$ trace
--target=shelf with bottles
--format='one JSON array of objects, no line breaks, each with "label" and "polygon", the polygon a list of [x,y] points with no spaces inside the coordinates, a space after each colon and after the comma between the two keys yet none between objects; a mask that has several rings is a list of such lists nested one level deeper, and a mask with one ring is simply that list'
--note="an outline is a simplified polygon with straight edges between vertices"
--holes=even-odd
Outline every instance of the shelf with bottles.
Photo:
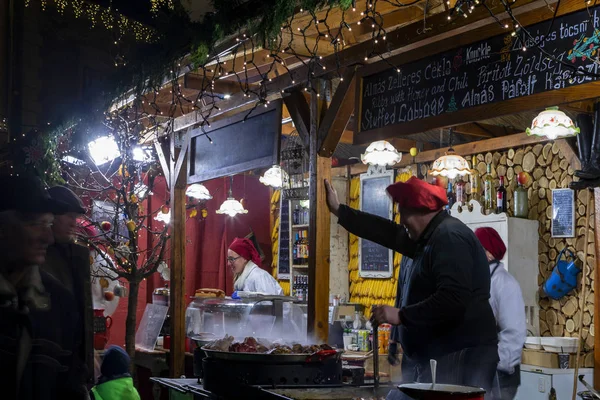
[{"label": "shelf with bottles", "polygon": [[469,204],[469,200],[476,200],[481,204],[483,213],[487,215],[494,214],[508,213],[512,207],[514,217],[528,218],[528,205],[527,190],[523,188],[523,182],[527,177],[520,174],[517,177],[517,186],[514,191],[513,200],[513,204],[509,207],[507,194],[508,184],[507,177],[500,175],[496,178],[492,175],[492,167],[490,163],[486,164],[486,172],[482,177],[476,167],[477,160],[474,155],[471,160],[472,165],[470,177],[463,177],[459,176],[453,180],[449,179],[447,187],[448,209],[451,209],[454,203],[458,203],[460,207]]},{"label": "shelf with bottles", "polygon": [[301,224],[297,225],[292,225],[292,229],[297,230],[304,229],[308,229],[309,225],[307,224]]},{"label": "shelf with bottles", "polygon": [[309,215],[308,200],[291,200],[292,219],[291,217],[292,228],[295,229],[308,228],[309,219]]},{"label": "shelf with bottles", "polygon": [[291,281],[291,292],[292,296],[297,298],[301,301],[307,301],[308,297],[308,275],[305,273],[297,273],[297,272],[293,274]]},{"label": "shelf with bottles", "polygon": [[292,253],[292,265],[308,265],[308,230],[301,230],[294,233],[293,243],[291,243]]}]

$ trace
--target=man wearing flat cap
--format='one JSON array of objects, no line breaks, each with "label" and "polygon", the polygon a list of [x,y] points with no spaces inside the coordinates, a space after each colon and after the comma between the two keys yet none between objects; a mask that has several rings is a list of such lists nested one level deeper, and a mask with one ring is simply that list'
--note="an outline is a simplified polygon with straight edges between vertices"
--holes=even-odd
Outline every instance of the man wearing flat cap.
[{"label": "man wearing flat cap", "polygon": [[489,303],[490,291],[490,272],[485,252],[472,231],[464,224],[443,210],[448,201],[444,189],[413,177],[404,183],[396,183],[387,187],[387,192],[398,205],[400,213],[400,225],[380,217],[356,210],[340,204],[336,193],[329,182],[325,181],[328,206],[331,212],[337,216],[340,224],[350,232],[360,237],[380,244],[411,258],[412,264],[409,271],[403,272],[400,307],[378,306],[373,309],[373,319],[376,324],[389,323],[399,327],[399,341],[403,350],[403,376],[407,381],[431,382],[430,359],[438,360],[437,382],[480,387],[490,391],[498,362],[496,323]]},{"label": "man wearing flat cap", "polygon": [[475,230],[475,234],[485,250],[489,265],[491,280],[491,292],[490,303],[496,319],[499,340],[498,349],[500,359],[497,370],[497,375],[494,381],[493,400],[513,400],[520,385],[520,366],[523,347],[525,343],[527,331],[524,301],[518,281],[504,268],[502,261],[506,252],[506,247],[503,240],[495,229],[490,227],[482,227]]},{"label": "man wearing flat cap", "polygon": [[45,262],[47,247],[53,242],[52,226],[55,214],[66,212],[64,205],[52,199],[37,179],[20,176],[0,176],[0,185],[3,191],[0,201],[0,306],[0,374],[2,382],[2,398],[24,400],[86,399],[85,388],[71,379],[70,368],[79,326],[73,298],[58,280],[37,267]]},{"label": "man wearing flat cap", "polygon": [[90,253],[87,247],[74,243],[78,232],[77,220],[84,215],[86,211],[82,202],[76,194],[68,188],[63,186],[54,186],[47,190],[52,199],[62,204],[66,211],[62,213],[56,214],[52,228],[55,242],[48,248],[46,262],[41,266],[42,270],[50,274],[62,283],[66,290],[74,296],[81,326],[81,336],[78,340],[78,347],[73,360],[74,364],[71,372],[74,376],[73,380],[79,380],[83,383],[93,383],[93,309],[91,293],[90,272]]}]

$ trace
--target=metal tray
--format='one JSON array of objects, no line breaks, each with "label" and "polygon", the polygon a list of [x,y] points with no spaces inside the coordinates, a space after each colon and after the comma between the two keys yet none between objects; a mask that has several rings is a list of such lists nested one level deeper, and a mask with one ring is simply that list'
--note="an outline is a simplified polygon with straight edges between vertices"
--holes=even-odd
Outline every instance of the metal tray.
[{"label": "metal tray", "polygon": [[226,352],[215,350],[207,349],[205,345],[202,349],[206,353],[207,357],[212,358],[231,361],[276,364],[281,363],[320,362],[331,357],[341,359],[342,350],[324,350],[311,354],[275,354],[253,353]]}]

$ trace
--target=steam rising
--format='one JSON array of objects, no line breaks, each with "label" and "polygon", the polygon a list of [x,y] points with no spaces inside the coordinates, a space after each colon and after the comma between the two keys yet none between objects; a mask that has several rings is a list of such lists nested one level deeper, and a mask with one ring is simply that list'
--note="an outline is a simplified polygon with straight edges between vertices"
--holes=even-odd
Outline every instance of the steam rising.
[{"label": "steam rising", "polygon": [[236,341],[242,341],[246,337],[262,338],[272,341],[278,341],[286,343],[299,343],[303,345],[315,344],[320,341],[309,340],[307,333],[307,316],[299,305],[288,302],[282,304],[282,321],[276,321],[273,308],[273,303],[269,301],[258,303],[239,303],[213,307],[200,304],[195,307],[191,306],[186,312],[186,332],[189,337],[209,335],[222,339],[226,334],[235,337]]}]

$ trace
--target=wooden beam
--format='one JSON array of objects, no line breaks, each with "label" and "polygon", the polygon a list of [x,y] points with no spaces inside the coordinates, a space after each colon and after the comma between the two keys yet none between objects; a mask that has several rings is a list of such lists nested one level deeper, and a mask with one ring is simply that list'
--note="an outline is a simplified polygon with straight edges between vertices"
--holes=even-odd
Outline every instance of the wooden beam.
[{"label": "wooden beam", "polygon": [[290,95],[283,98],[284,103],[287,108],[294,123],[296,129],[303,143],[305,149],[308,151],[309,147],[310,125],[310,113],[311,111],[303,93],[299,91],[293,91]]},{"label": "wooden beam", "polygon": [[381,128],[355,134],[355,143],[364,144],[397,136],[402,136],[426,131],[437,128],[450,127],[454,125],[477,121],[484,115],[487,119],[529,110],[536,110],[551,106],[559,105],[576,101],[596,98],[600,92],[600,81],[589,83],[512,99],[466,109],[455,112],[422,119],[400,124],[391,125]]},{"label": "wooden beam", "polygon": [[311,57],[315,53],[323,57],[331,55],[335,52],[335,47],[331,42],[331,38],[320,38],[306,37],[301,34],[290,32],[284,32],[282,35],[282,43],[288,44],[293,53],[296,55],[304,57]]},{"label": "wooden beam", "polygon": [[[176,162],[173,170],[172,171],[173,176],[176,177],[180,176],[182,168],[184,169],[183,173],[187,180],[187,163],[185,162],[186,156],[188,152],[189,147],[191,138],[191,132],[193,128],[189,127],[181,139],[181,147],[176,158]],[[186,167],[184,168],[183,167],[184,164]],[[172,182],[175,180],[171,180]]]},{"label": "wooden beam", "polygon": [[[334,55],[323,58],[322,63],[326,68],[325,73],[336,70],[340,66],[350,66],[365,62],[364,58],[374,51],[378,54],[390,54],[389,49],[393,49],[394,54],[405,53],[410,51],[412,59],[406,56],[408,62],[423,57],[422,46],[444,40],[444,46],[436,46],[436,52],[440,52],[457,46],[456,36],[459,35],[461,42],[480,40],[499,33],[495,31],[487,36],[475,35],[462,35],[467,31],[484,26],[498,26],[497,22],[488,13],[477,8],[467,19],[462,18],[448,23],[446,13],[436,15],[427,21],[434,29],[425,33],[419,33],[423,22],[416,22],[389,33],[385,42],[381,42],[375,46],[370,42],[361,43],[343,50]],[[310,72],[309,67],[299,60],[295,64],[287,63],[291,73],[277,78],[265,85],[269,101],[281,97],[281,92],[297,85],[299,81],[304,81]],[[213,111],[210,118],[238,108],[247,109],[251,107],[259,100],[255,97],[246,97],[239,93],[219,105],[221,111]],[[543,0],[521,0],[513,5],[513,13],[516,17],[526,11],[547,6]],[[199,116],[207,111],[203,109],[180,117],[175,120],[174,127],[176,131],[197,123],[202,120]],[[490,7],[493,12],[497,13],[502,11],[502,5]],[[265,58],[270,52],[264,51]],[[374,56],[372,60],[380,58]]]},{"label": "wooden beam", "polygon": [[222,79],[215,79],[213,84],[213,80],[202,75],[193,73],[188,73],[183,78],[182,87],[186,89],[190,89],[198,91],[210,91],[213,86],[212,92],[216,95],[222,96],[235,94],[241,91],[241,88],[238,82],[229,81]]},{"label": "wooden beam", "polygon": [[[389,32],[418,19],[422,21],[424,13],[419,7],[414,6],[410,7],[402,7],[390,13],[383,15],[383,28]],[[366,23],[358,25],[355,23],[351,25],[353,35],[357,41],[361,42],[372,38],[373,34],[373,29],[369,23]],[[432,15],[428,15],[429,18]]]},{"label": "wooden beam", "polygon": [[170,183],[171,181],[171,174],[170,163],[167,162],[167,158],[165,156],[165,150],[159,139],[154,142],[154,145],[163,173],[166,183],[168,189],[172,188],[171,187]]},{"label": "wooden beam", "polygon": [[[466,156],[474,154],[496,151],[533,144],[542,143],[550,140],[548,138],[535,136],[530,136],[525,133],[518,134],[484,140],[452,146],[456,153],[462,156]],[[418,164],[423,163],[431,162],[443,155],[450,148],[446,147],[421,152],[415,158],[408,156],[403,158],[394,168],[399,168],[408,166],[414,163]],[[355,175],[363,173],[367,171],[367,166],[360,164],[351,165],[351,174]]]},{"label": "wooden beam", "polygon": [[594,111],[594,100],[588,101],[583,101],[566,104],[561,106],[561,110],[570,112],[575,113],[581,113],[592,114]]},{"label": "wooden beam", "polygon": [[323,112],[324,102],[315,95],[321,91],[321,82],[314,80],[313,87],[317,93],[312,93],[310,108],[310,140],[309,163],[309,236],[309,255],[308,272],[309,278],[308,301],[308,332],[309,336],[320,342],[327,341],[328,335],[329,278],[330,258],[330,213],[326,204],[323,179],[331,180],[331,159],[318,156],[318,133],[321,116]]},{"label": "wooden beam", "polygon": [[[186,243],[186,207],[185,209],[187,178],[186,168],[179,167],[179,172],[175,174],[177,164],[187,165],[186,161],[188,152],[177,147],[175,132],[171,133],[171,154],[175,155],[171,159],[171,169],[172,173],[170,179],[172,183],[170,194],[171,220],[171,261],[170,298],[171,333],[170,368],[170,377],[177,378],[185,373],[185,344],[186,340],[185,321],[186,302],[185,289],[185,279],[186,257],[185,253]],[[189,131],[185,134],[189,137]]]},{"label": "wooden beam", "polygon": [[319,155],[323,157],[330,157],[332,156],[354,110],[356,83],[355,75],[357,67],[345,69],[339,85],[319,127],[318,136]]},{"label": "wooden beam", "polygon": [[494,137],[504,136],[512,134],[521,133],[517,130],[512,128],[488,124],[476,123],[471,123],[460,125],[454,127],[454,132],[468,135],[472,136],[489,138]]},{"label": "wooden beam", "polygon": [[[593,386],[596,388],[600,388],[600,323],[595,320],[594,327],[594,379]],[[600,255],[600,188],[594,188],[594,234],[595,254]],[[600,291],[598,287],[600,280],[600,257],[596,256],[595,258],[594,279],[594,317],[598,316],[600,312]],[[591,210],[586,211],[591,213]]]},{"label": "wooden beam", "polygon": [[[402,138],[394,138],[390,139],[389,143],[393,145],[397,150],[401,152],[408,153],[412,147],[418,147],[418,142],[414,140]],[[423,150],[432,150],[436,147],[429,143],[423,143]],[[409,157],[410,155],[403,154],[403,156]]]}]

